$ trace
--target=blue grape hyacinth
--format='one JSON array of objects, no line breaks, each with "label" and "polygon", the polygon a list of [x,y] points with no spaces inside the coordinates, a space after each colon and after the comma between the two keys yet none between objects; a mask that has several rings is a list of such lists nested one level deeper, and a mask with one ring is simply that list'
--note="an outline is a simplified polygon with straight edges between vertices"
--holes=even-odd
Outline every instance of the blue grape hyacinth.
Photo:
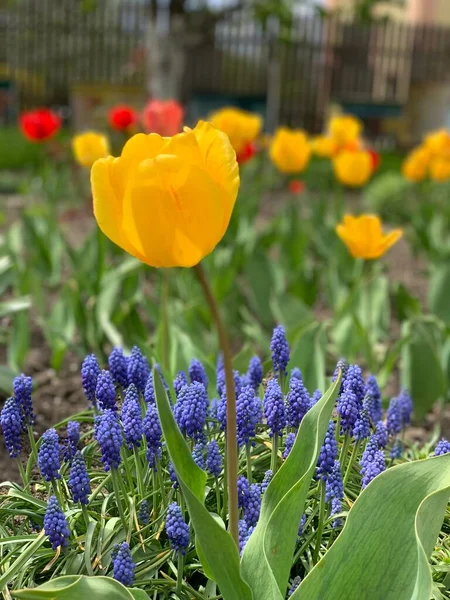
[{"label": "blue grape hyacinth", "polygon": [[198,382],[203,384],[206,390],[208,389],[208,378],[204,367],[202,363],[197,358],[193,358],[190,363],[188,371],[191,383]]},{"label": "blue grape hyacinth", "polygon": [[0,414],[0,425],[3,432],[5,445],[9,455],[12,459],[18,457],[22,449],[22,441],[21,439],[23,426],[22,425],[22,417],[20,409],[15,400],[15,398],[9,398],[6,402]]},{"label": "blue grape hyacinth", "polygon": [[135,564],[132,558],[129,546],[127,542],[122,542],[121,544],[116,546],[113,555],[113,578],[125,586],[129,587],[132,586],[134,580]]},{"label": "blue grape hyacinth", "polygon": [[182,389],[185,385],[188,385],[188,381],[186,373],[183,371],[179,371],[176,376],[173,382],[173,386],[175,393],[177,399]]},{"label": "blue grape hyacinth", "polygon": [[248,386],[243,388],[237,397],[236,406],[237,431],[238,445],[243,446],[251,442],[256,435],[256,428],[262,417],[261,403],[259,398],[255,393],[253,386]]},{"label": "blue grape hyacinth", "polygon": [[298,377],[291,377],[289,385],[289,391],[287,395],[287,425],[292,428],[297,429],[299,426],[303,418],[311,406],[311,400],[308,392],[304,385],[303,380]]},{"label": "blue grape hyacinth", "polygon": [[13,392],[15,400],[20,410],[24,425],[33,426],[35,422],[35,417],[32,402],[32,378],[23,374],[13,379]]},{"label": "blue grape hyacinth", "polygon": [[270,438],[277,434],[281,436],[286,425],[286,414],[282,391],[276,379],[272,379],[268,381],[264,397],[264,411],[269,431]]},{"label": "blue grape hyacinth", "polygon": [[91,492],[90,482],[84,458],[81,452],[77,451],[73,458],[69,474],[68,484],[72,497],[74,503],[79,502],[85,505],[89,503],[88,497]]},{"label": "blue grape hyacinth", "polygon": [[105,410],[102,414],[95,417],[94,424],[94,435],[100,447],[104,469],[107,473],[111,468],[116,469],[119,465],[121,461],[120,451],[123,443],[122,434],[120,423],[116,412],[111,410]]},{"label": "blue grape hyacinth", "polygon": [[139,508],[138,517],[139,523],[145,526],[149,523],[150,517],[150,513],[149,508],[148,501],[144,499],[141,503]]},{"label": "blue grape hyacinth", "polygon": [[294,579],[288,592],[288,598],[292,596],[299,586],[301,582],[301,578],[300,576],[296,576]]},{"label": "blue grape hyacinth", "polygon": [[205,445],[201,442],[196,444],[192,452],[192,457],[197,466],[203,470],[206,470],[205,459]]},{"label": "blue grape hyacinth", "polygon": [[38,452],[38,466],[43,477],[48,481],[61,478],[59,471],[61,464],[60,456],[61,452],[59,437],[55,429],[51,428],[44,432]]},{"label": "blue grape hyacinth", "polygon": [[370,437],[362,456],[360,460],[360,469],[362,477],[362,488],[364,488],[378,475],[385,470],[385,457],[383,451],[379,449],[376,437],[374,435]]},{"label": "blue grape hyacinth", "polygon": [[128,377],[127,373],[128,365],[128,358],[123,354],[123,349],[119,347],[112,348],[112,350],[108,358],[108,365],[112,376],[115,383],[123,389],[125,389],[128,385]]},{"label": "blue grape hyacinth", "polygon": [[67,424],[67,436],[66,443],[64,451],[64,459],[70,462],[77,451],[80,439],[80,423],[77,421],[69,421]]},{"label": "blue grape hyacinth", "polygon": [[143,430],[147,443],[147,454],[146,454],[148,462],[151,468],[156,469],[156,464],[161,455],[162,441],[162,430],[156,406],[153,404],[148,404],[145,416],[143,422]]},{"label": "blue grape hyacinth", "polygon": [[249,384],[253,387],[255,391],[258,389],[262,382],[263,378],[263,366],[261,361],[259,357],[255,355],[250,360],[247,375],[248,380]]},{"label": "blue grape hyacinth", "polygon": [[241,519],[238,524],[239,528],[239,551],[241,556],[242,554],[251,534],[254,530],[254,527],[250,527],[247,522],[243,519]]},{"label": "blue grape hyacinth", "polygon": [[91,354],[86,356],[82,364],[81,371],[81,376],[83,389],[88,402],[95,406],[95,395],[97,383],[97,379],[100,373],[100,368],[97,359],[94,354]]},{"label": "blue grape hyacinth", "polygon": [[401,432],[402,426],[402,415],[401,406],[398,398],[391,398],[387,412],[387,421],[386,423],[389,436],[394,436]]},{"label": "blue grape hyacinth", "polygon": [[95,395],[98,407],[103,410],[109,409],[114,411],[117,410],[116,399],[116,391],[113,379],[111,373],[106,370],[102,370],[97,377],[97,381]]},{"label": "blue grape hyacinth", "polygon": [[249,486],[247,491],[244,496],[244,518],[247,523],[250,527],[254,527],[257,523],[259,518],[261,507],[261,487],[258,483],[254,483]]},{"label": "blue grape hyacinth", "polygon": [[147,360],[138,347],[134,346],[131,351],[127,366],[127,377],[129,384],[133,383],[140,393],[144,394],[145,387],[150,373],[150,369]]},{"label": "blue grape hyacinth", "polygon": [[174,408],[174,417],[182,433],[198,441],[202,440],[204,435],[203,431],[205,426],[209,407],[207,393],[204,385],[195,380],[192,384],[183,387]]},{"label": "blue grape hyacinth", "polygon": [[360,441],[369,437],[371,428],[370,425],[370,417],[368,412],[364,407],[360,412],[353,428],[352,435],[356,441]]},{"label": "blue grape hyacinth", "polygon": [[336,411],[340,417],[341,431],[342,434],[350,434],[353,430],[360,413],[361,404],[360,404],[356,395],[353,391],[351,387],[344,386],[343,392],[339,395],[336,406]]},{"label": "blue grape hyacinth", "polygon": [[285,376],[287,375],[287,368],[290,358],[290,349],[286,337],[285,328],[281,325],[274,328],[270,345],[270,349],[272,353],[272,360],[275,373],[279,373]]},{"label": "blue grape hyacinth", "polygon": [[265,473],[263,480],[261,484],[261,494],[265,493],[273,477],[273,471],[269,469]]},{"label": "blue grape hyacinth", "polygon": [[434,455],[438,456],[449,453],[450,451],[450,442],[444,438],[442,438],[437,444],[435,448]]},{"label": "blue grape hyacinth", "polygon": [[375,435],[378,443],[379,448],[384,448],[387,446],[388,442],[388,432],[386,424],[382,421],[378,421],[376,425]]},{"label": "blue grape hyacinth", "polygon": [[326,435],[325,436],[323,444],[319,454],[316,471],[316,478],[325,481],[330,473],[332,472],[335,465],[335,461],[338,452],[338,448],[335,436],[335,426],[334,421],[330,420]]},{"label": "blue grape hyacinth", "polygon": [[405,427],[411,423],[411,418],[413,410],[413,404],[412,399],[406,389],[402,389],[398,398],[398,403],[399,403],[402,425],[402,427]]},{"label": "blue grape hyacinth", "polygon": [[218,442],[214,439],[207,445],[206,468],[207,470],[212,476],[217,477],[219,476],[222,470],[223,466],[223,459],[220,450]]},{"label": "blue grape hyacinth", "polygon": [[122,413],[121,418],[125,439],[129,449],[140,447],[142,441],[143,429],[142,416],[141,409],[134,386],[130,386],[125,395],[122,407]]},{"label": "blue grape hyacinth", "polygon": [[383,415],[381,394],[375,375],[369,375],[366,382],[365,398],[364,401],[369,412],[370,417],[373,423],[381,421]]},{"label": "blue grape hyacinth", "polygon": [[189,526],[185,521],[180,506],[174,502],[169,505],[166,519],[165,530],[170,543],[171,549],[184,555],[189,545]]},{"label": "blue grape hyacinth", "polygon": [[70,532],[66,518],[58,503],[56,497],[52,495],[49,499],[44,518],[44,531],[50,542],[54,551],[59,547],[63,547],[67,546]]}]

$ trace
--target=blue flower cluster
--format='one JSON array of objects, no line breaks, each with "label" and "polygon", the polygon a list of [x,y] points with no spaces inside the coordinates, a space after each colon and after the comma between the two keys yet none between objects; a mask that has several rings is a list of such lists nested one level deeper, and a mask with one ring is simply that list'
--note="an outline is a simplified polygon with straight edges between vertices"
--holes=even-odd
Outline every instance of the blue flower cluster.
[{"label": "blue flower cluster", "polygon": [[386,469],[384,452],[379,448],[377,439],[375,435],[370,437],[362,456],[360,460],[360,468],[362,479],[362,487],[364,488],[378,475]]},{"label": "blue flower cluster", "polygon": [[24,425],[32,426],[35,422],[35,416],[33,411],[32,398],[32,378],[23,374],[13,379],[13,392],[15,400],[20,409],[21,417],[23,420]]},{"label": "blue flower cluster", "polygon": [[243,388],[237,398],[236,405],[237,430],[238,442],[239,446],[244,446],[252,441],[256,434],[256,428],[262,419],[262,411],[260,399],[255,393],[254,388],[250,385]]},{"label": "blue flower cluster", "polygon": [[319,455],[316,471],[316,478],[325,481],[334,468],[335,460],[337,456],[338,450],[337,442],[335,436],[335,425],[333,420],[330,420],[328,428]]},{"label": "blue flower cluster", "polygon": [[166,519],[165,530],[172,550],[179,552],[184,555],[189,545],[190,536],[189,535],[189,527],[185,521],[180,506],[174,502],[169,505]]},{"label": "blue flower cluster", "polygon": [[134,580],[135,564],[132,558],[129,546],[127,542],[123,542],[115,547],[113,555],[113,577],[125,586],[132,586]]},{"label": "blue flower cluster", "polygon": [[48,536],[50,542],[54,551],[59,547],[63,547],[67,546],[70,533],[68,523],[64,514],[59,505],[56,497],[52,495],[49,499],[48,502],[44,518],[44,531],[46,536]]},{"label": "blue flower cluster", "polygon": [[277,380],[275,378],[268,381],[264,397],[264,411],[267,424],[269,428],[269,433],[271,437],[275,435],[282,435],[287,422],[286,419],[286,411],[282,392]]},{"label": "blue flower cluster", "polygon": [[127,364],[127,378],[129,384],[133,383],[135,385],[139,392],[143,394],[145,390],[146,384],[150,374],[150,369],[147,361],[145,357],[137,346],[134,346],[128,359]]},{"label": "blue flower cluster", "polygon": [[90,404],[95,405],[95,399],[97,380],[100,373],[100,368],[97,360],[94,354],[86,356],[82,364],[81,371],[81,376],[82,384],[86,398]]},{"label": "blue flower cluster", "polygon": [[288,433],[285,440],[285,444],[283,454],[283,458],[286,459],[291,451],[296,439],[296,434],[292,432],[291,432],[289,433]]},{"label": "blue flower cluster", "polygon": [[0,414],[0,425],[3,432],[5,445],[9,455],[12,459],[18,457],[22,449],[22,442],[21,438],[23,426],[22,425],[22,418],[19,407],[14,398],[9,398],[6,402]]},{"label": "blue flower cluster", "polygon": [[126,391],[122,407],[122,416],[121,414],[122,423],[125,439],[129,449],[140,447],[143,434],[142,414],[136,387],[132,384]]},{"label": "blue flower cluster", "polygon": [[64,459],[69,462],[70,462],[77,451],[80,440],[80,423],[77,421],[69,421],[67,424],[67,436],[65,448],[64,453]]},{"label": "blue flower cluster", "polygon": [[44,433],[42,437],[38,453],[38,466],[43,477],[48,481],[61,478],[59,471],[61,464],[60,456],[61,454],[61,449],[59,441],[59,437],[55,429],[51,428]]},{"label": "blue flower cluster", "polygon": [[245,519],[239,520],[239,549],[241,556],[247,543],[251,535],[254,530],[254,526],[249,526]]},{"label": "blue flower cluster", "polygon": [[157,458],[159,460],[161,456],[162,442],[162,431],[156,406],[153,404],[148,404],[145,416],[143,422],[143,432],[145,436],[147,444],[147,449],[146,454],[148,462],[151,468],[156,469]]},{"label": "blue flower cluster", "polygon": [[115,383],[123,389],[127,388],[128,384],[128,358],[124,354],[122,348],[116,346],[111,352],[108,358],[108,365],[112,376]]},{"label": "blue flower cluster", "polygon": [[223,460],[218,443],[214,438],[208,445],[207,449],[206,466],[207,471],[214,477],[218,477],[222,471],[223,465]]},{"label": "blue flower cluster", "polygon": [[204,385],[197,381],[195,381],[189,385],[183,387],[180,392],[176,403],[173,410],[175,419],[182,433],[196,440],[201,441],[204,436],[204,429],[208,412],[209,405],[207,393]]},{"label": "blue flower cluster", "polygon": [[109,370],[102,370],[99,374],[97,378],[96,390],[95,393],[97,406],[103,410],[107,410],[107,409],[115,411],[117,410],[116,399],[116,391],[113,378]]},{"label": "blue flower cluster", "polygon": [[111,468],[116,469],[119,465],[121,461],[120,451],[123,443],[122,433],[119,419],[116,412],[111,410],[105,410],[102,414],[95,417],[94,424],[94,435],[100,447],[103,463],[105,471],[109,471]]},{"label": "blue flower cluster", "polygon": [[435,456],[439,456],[450,452],[450,442],[443,438],[437,443],[434,453]]},{"label": "blue flower cluster", "polygon": [[189,376],[191,383],[198,382],[203,384],[206,390],[208,387],[208,378],[204,367],[202,363],[197,359],[193,358],[190,363],[188,371],[189,372]]},{"label": "blue flower cluster", "polygon": [[272,360],[275,374],[276,373],[287,376],[287,368],[290,358],[290,351],[286,336],[285,330],[283,326],[279,325],[274,329],[270,345],[270,349],[272,353]]},{"label": "blue flower cluster", "polygon": [[74,503],[79,502],[85,505],[89,503],[88,497],[91,492],[90,482],[84,458],[80,451],[77,451],[73,458],[69,475],[68,484],[72,497]]},{"label": "blue flower cluster", "polygon": [[297,429],[306,413],[307,413],[311,406],[311,400],[308,392],[305,387],[301,377],[291,375],[289,387],[289,392],[286,399],[287,401],[287,425],[292,428]]}]

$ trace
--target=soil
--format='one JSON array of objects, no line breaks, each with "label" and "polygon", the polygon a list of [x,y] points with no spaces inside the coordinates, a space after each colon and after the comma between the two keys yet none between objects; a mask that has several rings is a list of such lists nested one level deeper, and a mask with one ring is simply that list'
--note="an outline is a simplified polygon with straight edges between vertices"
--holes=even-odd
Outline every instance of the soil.
[{"label": "soil", "polygon": [[[34,385],[33,401],[37,415],[36,436],[40,436],[47,428],[86,408],[86,400],[82,391],[80,379],[80,357],[67,352],[61,371],[56,372],[50,368],[50,352],[38,327],[34,325],[31,334],[32,343],[25,367],[24,372],[33,377]],[[391,280],[404,283],[411,292],[419,298],[423,306],[426,306],[426,279],[424,273],[424,268],[410,252],[406,240],[401,240],[387,255],[386,260]],[[450,407],[446,407],[429,415],[425,422],[409,430],[409,439],[418,441],[426,439],[438,420],[444,435],[450,433]],[[0,203],[7,216],[7,221],[0,230],[19,217],[25,203],[34,202],[34,198],[19,196],[0,196]],[[74,243],[88,230],[91,219],[87,206],[70,214],[70,236]],[[0,481],[19,480],[17,466],[14,460],[9,459],[3,444],[0,442]],[[275,193],[264,198],[260,219],[270,218],[283,204],[283,194]],[[0,364],[6,364],[6,348],[0,345]],[[6,398],[0,395],[0,407]]]}]

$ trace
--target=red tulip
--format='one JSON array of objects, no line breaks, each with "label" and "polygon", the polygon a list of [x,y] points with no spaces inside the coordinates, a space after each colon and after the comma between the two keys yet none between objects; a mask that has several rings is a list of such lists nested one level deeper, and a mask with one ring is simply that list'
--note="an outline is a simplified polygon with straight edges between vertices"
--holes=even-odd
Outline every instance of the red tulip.
[{"label": "red tulip", "polygon": [[380,166],[381,160],[380,154],[370,147],[367,151],[370,155],[372,162],[372,169],[374,173],[378,168]]},{"label": "red tulip", "polygon": [[244,148],[242,151],[237,154],[237,159],[238,163],[242,165],[250,160],[254,157],[256,153],[256,149],[254,144],[252,143],[248,143]]},{"label": "red tulip", "polygon": [[305,187],[305,183],[301,180],[291,180],[289,183],[289,189],[290,193],[295,194],[300,194],[304,191]]},{"label": "red tulip", "polygon": [[19,118],[19,122],[22,132],[26,138],[32,141],[43,141],[51,137],[58,132],[61,126],[61,118],[55,113],[48,109],[43,108],[22,113]]},{"label": "red tulip", "polygon": [[125,131],[135,125],[137,121],[137,115],[134,109],[129,106],[125,105],[119,105],[110,109],[108,117],[110,125],[113,129],[120,131]]},{"label": "red tulip", "polygon": [[162,136],[170,137],[180,132],[182,128],[182,124],[184,116],[184,109],[177,101],[173,100],[164,101],[158,100],[151,100],[144,109],[142,115],[142,123],[146,131],[150,133],[157,133]]}]

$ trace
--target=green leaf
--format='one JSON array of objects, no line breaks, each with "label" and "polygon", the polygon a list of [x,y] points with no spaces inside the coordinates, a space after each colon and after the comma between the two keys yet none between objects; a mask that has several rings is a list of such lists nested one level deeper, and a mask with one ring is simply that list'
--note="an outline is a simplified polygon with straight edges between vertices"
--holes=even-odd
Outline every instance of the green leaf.
[{"label": "green leaf", "polygon": [[260,252],[252,255],[245,268],[245,280],[248,287],[246,286],[247,295],[251,306],[258,318],[264,325],[269,326],[273,325],[273,320],[270,305],[270,295],[268,291],[273,283],[270,261],[266,253]]},{"label": "green leaf", "polygon": [[127,588],[117,581],[109,577],[98,576],[92,577],[76,575],[69,575],[55,578],[36,588],[11,591],[13,597],[25,600],[39,600],[43,599],[56,600],[72,600],[95,595],[96,600],[148,600],[148,595],[143,591],[136,588]]},{"label": "green leaf", "polygon": [[11,394],[12,390],[12,383],[14,378],[19,374],[19,370],[13,370],[5,365],[0,365],[0,391],[6,394]]},{"label": "green leaf", "polygon": [[447,263],[436,265],[432,271],[428,291],[428,300],[431,311],[444,321],[448,325],[450,325],[450,265]]},{"label": "green leaf", "polygon": [[450,454],[433,458],[402,464],[389,469],[381,474],[362,492],[349,512],[344,529],[331,548],[312,570],[292,596],[292,600],[324,600],[332,589],[333,600],[373,600],[377,598],[385,600],[430,600],[432,581],[428,560],[439,533],[446,509],[450,488]]},{"label": "green leaf", "polygon": [[316,389],[325,389],[325,381],[324,377],[325,367],[326,338],[323,324],[317,322],[313,322],[302,328],[291,344],[291,363],[299,366],[302,371],[305,385],[311,394]]},{"label": "green leaf", "polygon": [[253,600],[252,592],[240,575],[238,551],[229,533],[225,531],[216,518],[210,514],[204,505],[204,500],[206,473],[198,467],[192,457],[189,449],[176,423],[163,385],[158,371],[154,369],[153,374],[156,402],[163,432],[169,454],[184,495],[196,536],[196,542],[201,548],[199,555],[206,573],[217,582],[224,600]]},{"label": "green leaf", "polygon": [[422,418],[431,408],[436,401],[444,396],[447,389],[447,378],[441,364],[442,348],[442,335],[438,323],[432,319],[418,318],[403,324],[403,336],[409,338],[402,350],[402,383],[409,391],[414,399],[414,414],[416,419]]},{"label": "green leaf", "polygon": [[286,460],[273,478],[263,497],[259,521],[245,548],[241,563],[242,573],[252,589],[255,597],[259,600],[276,600],[284,598],[300,521],[310,484],[340,386],[341,374],[318,402],[311,408],[302,420],[294,445]]}]

